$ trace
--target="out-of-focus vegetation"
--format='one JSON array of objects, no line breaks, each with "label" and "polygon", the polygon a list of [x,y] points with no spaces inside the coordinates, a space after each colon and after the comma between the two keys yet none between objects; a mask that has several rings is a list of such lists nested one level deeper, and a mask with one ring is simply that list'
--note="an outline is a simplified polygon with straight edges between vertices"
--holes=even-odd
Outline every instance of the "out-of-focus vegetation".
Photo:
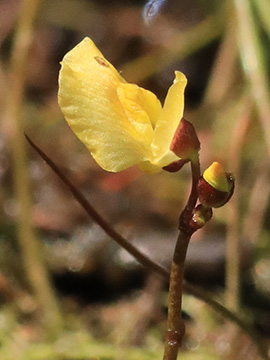
[{"label": "out-of-focus vegetation", "polygon": [[[270,97],[269,92],[270,6],[268,0],[237,0],[233,1],[193,0],[185,1],[167,0],[153,19],[146,23],[142,17],[144,1],[47,0],[39,1],[1,0],[0,5],[0,113],[1,117],[0,152],[1,209],[0,232],[0,359],[160,359],[166,323],[166,309],[167,289],[161,280],[149,275],[123,250],[119,248],[88,218],[63,185],[24,140],[24,131],[58,164],[98,210],[123,234],[154,260],[168,267],[175,242],[178,217],[188,194],[190,174],[186,168],[175,174],[144,175],[135,168],[114,175],[102,171],[67,126],[57,104],[57,83],[59,64],[65,53],[86,36],[91,37],[106,56],[129,82],[134,82],[154,92],[162,101],[177,69],[184,72],[188,78],[185,117],[195,125],[201,142],[202,169],[217,159],[236,175],[236,191],[231,203],[216,211],[212,222],[196,234],[190,246],[186,269],[187,279],[209,291],[255,325],[263,341],[269,344],[270,326],[270,223],[269,218],[270,164]],[[183,300],[187,319],[187,330],[181,359],[258,359],[256,348],[235,326],[225,321],[202,302],[187,296]]]}]

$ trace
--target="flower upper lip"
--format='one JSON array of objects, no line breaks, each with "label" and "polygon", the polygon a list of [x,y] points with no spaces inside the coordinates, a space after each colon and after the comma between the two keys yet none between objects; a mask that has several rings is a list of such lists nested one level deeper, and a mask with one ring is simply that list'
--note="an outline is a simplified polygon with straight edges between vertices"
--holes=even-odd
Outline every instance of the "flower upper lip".
[{"label": "flower upper lip", "polygon": [[185,75],[179,72],[175,72],[175,80],[169,90],[163,107],[153,93],[136,85],[127,83],[112,65],[108,62],[90,39],[86,38],[64,56],[59,78],[59,104],[68,123],[74,132],[89,150],[97,162],[104,170],[116,172],[137,164],[144,172],[158,172],[165,166],[179,159],[170,149],[170,145],[176,130],[183,115],[184,101],[184,91],[187,81]]}]

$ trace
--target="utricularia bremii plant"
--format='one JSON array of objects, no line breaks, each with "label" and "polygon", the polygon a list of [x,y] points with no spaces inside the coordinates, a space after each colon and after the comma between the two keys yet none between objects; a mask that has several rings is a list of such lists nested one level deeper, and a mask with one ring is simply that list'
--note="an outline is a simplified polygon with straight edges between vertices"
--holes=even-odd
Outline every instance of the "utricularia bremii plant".
[{"label": "utricularia bremii plant", "polygon": [[199,159],[200,143],[193,125],[183,118],[184,104],[184,92],[187,81],[185,75],[176,70],[174,82],[169,89],[163,106],[153,93],[134,84],[128,84],[112,65],[108,62],[90,39],[86,38],[64,56],[59,78],[59,105],[69,125],[76,135],[86,146],[98,164],[106,171],[117,172],[136,165],[143,171],[150,174],[154,174],[163,170],[173,172],[179,171],[186,163],[190,163],[192,172],[192,187],[187,203],[179,218],[179,233],[171,266],[168,308],[168,321],[164,355],[164,360],[173,360],[177,358],[178,351],[185,331],[185,327],[181,315],[184,266],[188,244],[193,233],[204,226],[212,218],[212,208],[223,206],[232,196],[234,189],[234,179],[232,175],[226,172],[220,163],[215,162],[201,175]]}]

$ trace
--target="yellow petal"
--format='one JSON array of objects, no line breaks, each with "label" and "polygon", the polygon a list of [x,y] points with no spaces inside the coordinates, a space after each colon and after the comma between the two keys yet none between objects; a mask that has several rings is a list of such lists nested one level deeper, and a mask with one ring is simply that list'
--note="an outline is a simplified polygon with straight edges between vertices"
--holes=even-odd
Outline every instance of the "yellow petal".
[{"label": "yellow petal", "polygon": [[[149,131],[151,125],[149,117],[142,115],[143,111],[132,113],[132,104],[125,99],[125,90],[122,91],[125,81],[111,64],[107,61],[89,38],[85,38],[82,42],[69,52],[63,59],[59,80],[59,104],[68,123],[74,132],[90,151],[98,164],[105,170],[116,172],[147,160],[151,157],[151,150],[149,144]],[[145,110],[152,116],[156,109],[152,112],[145,105]],[[134,126],[136,122],[144,126]],[[128,89],[129,96],[133,92]]]},{"label": "yellow petal", "polygon": [[150,149],[151,143],[153,139],[153,125],[155,120],[159,117],[161,109],[162,108],[160,102],[155,95],[151,92],[142,88],[134,84],[121,83],[117,89],[117,93],[120,101],[128,120],[137,132],[139,135],[138,141],[140,142],[143,136],[145,142],[149,148],[149,154],[151,154]]},{"label": "yellow petal", "polygon": [[155,165],[149,161],[145,161],[138,164],[139,169],[144,172],[150,174],[155,174],[161,171],[162,169],[162,167]]},{"label": "yellow petal", "polygon": [[183,117],[184,103],[184,92],[187,82],[185,75],[180,72],[176,71],[175,74],[175,79],[173,84],[170,88],[166,97],[164,105],[159,118],[156,124],[152,146],[152,151],[154,155],[155,159],[155,164],[163,167],[174,161],[179,160],[179,159],[170,149],[170,147],[173,137],[181,119]]}]

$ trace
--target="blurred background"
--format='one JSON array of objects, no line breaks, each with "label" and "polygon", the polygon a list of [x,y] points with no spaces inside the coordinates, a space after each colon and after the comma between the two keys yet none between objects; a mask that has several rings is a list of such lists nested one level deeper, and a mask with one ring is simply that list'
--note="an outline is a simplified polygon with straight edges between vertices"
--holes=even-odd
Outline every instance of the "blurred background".
[{"label": "blurred background", "polygon": [[[189,249],[186,267],[186,279],[200,287],[253,324],[263,342],[270,344],[270,224],[269,218],[270,165],[270,51],[270,4],[268,0],[161,0],[157,1],[33,0],[0,0],[0,203],[0,359],[39,359],[161,359],[166,324],[167,283],[147,272],[96,225],[75,201],[67,189],[25,140],[24,131],[57,164],[98,211],[122,234],[155,261],[169,269],[177,233],[178,217],[186,202],[190,187],[190,171],[188,165],[176,174],[163,172],[156,175],[147,175],[134,168],[115,174],[107,173],[97,166],[86,149],[69,129],[57,104],[57,85],[60,62],[65,54],[86,36],[91,37],[103,54],[121,73],[126,80],[151,90],[163,101],[174,77],[175,69],[184,72],[188,79],[186,94],[185,118],[194,124],[201,142],[201,165],[203,170],[216,160],[236,176],[236,190],[231,202],[223,208],[215,210],[212,221],[194,235]],[[183,306],[188,329],[183,345],[182,359],[260,359],[256,347],[245,334],[206,304],[185,294]]]}]

